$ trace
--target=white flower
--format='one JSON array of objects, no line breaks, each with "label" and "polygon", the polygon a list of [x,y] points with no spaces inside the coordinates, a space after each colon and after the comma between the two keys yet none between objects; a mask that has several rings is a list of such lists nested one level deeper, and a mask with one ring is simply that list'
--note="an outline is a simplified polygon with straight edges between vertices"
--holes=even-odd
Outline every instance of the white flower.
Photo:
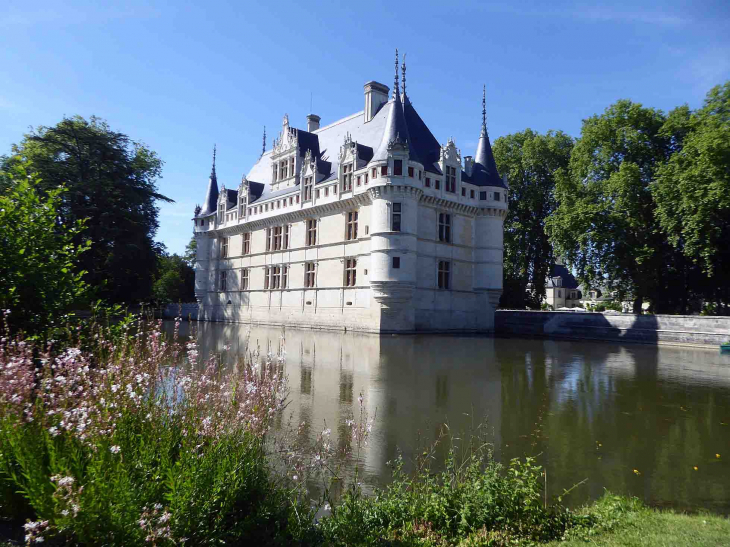
[{"label": "white flower", "polygon": [[58,428],[54,426],[54,427],[49,428],[49,433],[54,437],[58,435],[59,433]]},{"label": "white flower", "polygon": [[297,475],[293,475],[292,479],[295,481],[299,480],[298,479],[298,476]]},{"label": "white flower", "polygon": [[324,511],[330,511],[331,509],[331,507],[329,503],[326,503],[324,506]]},{"label": "white flower", "polygon": [[110,451],[114,454],[118,454],[121,450],[120,446],[119,445],[115,445],[111,447],[110,446]]},{"label": "white flower", "polygon": [[112,392],[115,393],[118,391],[119,387],[119,385],[115,384],[111,386]]}]

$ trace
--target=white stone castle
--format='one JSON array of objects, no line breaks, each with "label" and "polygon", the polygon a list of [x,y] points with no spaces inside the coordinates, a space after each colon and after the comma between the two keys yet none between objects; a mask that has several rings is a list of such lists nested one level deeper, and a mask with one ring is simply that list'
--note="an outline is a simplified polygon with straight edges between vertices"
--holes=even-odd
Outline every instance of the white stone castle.
[{"label": "white stone castle", "polygon": [[485,100],[483,96],[481,133],[475,156],[462,156],[452,140],[441,146],[409,101],[405,86],[405,62],[402,66],[402,92],[398,80],[398,54],[392,99],[386,85],[371,81],[364,85],[364,110],[320,128],[320,116],[309,114],[306,130],[293,128],[285,114],[282,129],[270,150],[265,150],[235,191],[218,186],[214,160],[205,201],[194,217],[197,252],[195,292],[201,320],[379,332],[454,331],[488,332],[494,329],[494,313],[503,287],[503,223],[508,207],[508,185],[498,174],[486,127]]}]

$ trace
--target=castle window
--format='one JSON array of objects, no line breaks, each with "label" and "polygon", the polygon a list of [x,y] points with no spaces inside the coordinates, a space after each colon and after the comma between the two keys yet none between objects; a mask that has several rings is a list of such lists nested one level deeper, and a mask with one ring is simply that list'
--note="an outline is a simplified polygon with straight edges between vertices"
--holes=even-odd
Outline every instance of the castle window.
[{"label": "castle window", "polygon": [[316,245],[317,241],[317,219],[308,219],[306,222],[307,246],[312,246]]},{"label": "castle window", "polygon": [[358,215],[358,211],[351,211],[347,212],[346,229],[346,240],[350,240],[357,239]]},{"label": "castle window", "polygon": [[446,169],[445,186],[445,190],[448,192],[455,193],[456,183],[456,168],[454,167],[447,166]]},{"label": "castle window", "polygon": [[361,186],[361,180],[362,178],[359,174],[356,178],[356,184],[358,187]]},{"label": "castle window", "polygon": [[345,286],[356,286],[356,272],[357,260],[353,258],[351,259],[345,259]]},{"label": "castle window", "polygon": [[342,166],[343,175],[342,184],[342,191],[352,191],[352,179],[353,173],[352,175],[353,166],[351,162]]},{"label": "castle window", "polygon": [[438,179],[434,179],[434,183],[435,187],[436,190],[440,190],[440,180]]},{"label": "castle window", "polygon": [[399,269],[400,267],[400,257],[393,257],[392,260],[392,265],[393,269]]},{"label": "castle window", "polygon": [[472,188],[472,190],[470,190],[470,198],[473,199],[475,198],[475,192]]},{"label": "castle window", "polygon": [[317,199],[320,198],[320,189],[317,189],[316,192],[316,197]]},{"label": "castle window", "polygon": [[364,176],[364,185],[368,185],[368,178],[369,178],[367,173],[365,173]]},{"label": "castle window", "polygon": [[293,198],[291,197],[289,197],[289,204],[290,206],[293,205]]},{"label": "castle window", "polygon": [[461,190],[461,194],[464,198],[466,195],[466,188],[462,187]]},{"label": "castle window", "polygon": [[227,289],[227,271],[224,271],[220,272],[220,277],[219,290],[224,293]]},{"label": "castle window", "polygon": [[289,161],[289,171],[291,174],[291,176],[294,176],[295,170],[295,161],[294,157],[291,157]]},{"label": "castle window", "polygon": [[226,258],[228,257],[229,245],[229,238],[225,237],[221,239],[221,258]]},{"label": "castle window", "polygon": [[284,160],[280,162],[280,179],[282,180],[288,177],[288,160]]},{"label": "castle window", "polygon": [[304,286],[308,288],[315,287],[316,279],[316,266],[314,262],[309,262],[305,264],[305,271]]},{"label": "castle window", "polygon": [[401,221],[402,203],[392,203],[392,216],[391,231],[397,232],[401,232]]},{"label": "castle window", "polygon": [[241,291],[245,291],[249,289],[249,269],[246,268],[241,270]]},{"label": "castle window", "polygon": [[309,176],[310,177],[305,177],[304,186],[304,201],[308,201],[312,199],[312,197],[313,177]]},{"label": "castle window", "polygon": [[324,189],[324,193],[325,197],[328,197],[329,193],[329,187],[327,187]]},{"label": "castle window", "polygon": [[287,224],[283,226],[283,249],[289,249],[290,243],[290,241],[291,225]]},{"label": "castle window", "polygon": [[430,187],[431,185],[431,181],[430,177],[426,177],[425,180],[425,187]]},{"label": "castle window", "polygon": [[420,170],[418,170],[418,180],[422,180],[422,171]]},{"label": "castle window", "polygon": [[287,266],[282,266],[281,269],[281,288],[285,290],[288,286],[288,271],[289,267]]},{"label": "castle window", "polygon": [[250,254],[250,252],[251,232],[245,232],[243,235],[243,255]]},{"label": "castle window", "polygon": [[219,206],[218,222],[223,223],[225,218],[225,204],[221,203]]},{"label": "castle window", "polygon": [[487,192],[485,191],[481,192],[480,191],[479,198],[481,200],[486,200],[487,198]]},{"label": "castle window", "polygon": [[494,200],[496,201],[500,201],[500,192],[494,192]]},{"label": "castle window", "polygon": [[377,177],[377,168],[373,167],[371,170],[371,177],[372,179],[376,179]]},{"label": "castle window", "polygon": [[282,268],[279,266],[274,266],[265,269],[265,289],[272,290],[280,288],[281,284],[281,272]]},{"label": "castle window", "polygon": [[450,283],[450,261],[439,261],[438,266],[438,277],[437,281],[439,289],[449,289]]},{"label": "castle window", "polygon": [[451,221],[450,214],[443,213],[439,213],[438,226],[438,237],[439,241],[448,243],[451,242],[450,231],[451,225]]},{"label": "castle window", "polygon": [[296,203],[299,204],[300,202],[300,196],[298,195],[296,195]]},{"label": "castle window", "polygon": [[388,173],[387,172],[388,168],[387,165],[383,165],[385,166],[381,166],[380,171],[381,176],[387,176]]},{"label": "castle window", "polygon": [[394,160],[393,165],[394,167],[393,172],[394,176],[401,176],[402,174],[402,160]]},{"label": "castle window", "polygon": [[270,279],[270,268],[266,267],[264,269],[264,288],[265,290],[269,289]]},{"label": "castle window", "polygon": [[272,181],[276,182],[277,181],[278,173],[278,166],[275,162],[272,167]]},{"label": "castle window", "polygon": [[277,226],[273,228],[273,235],[272,250],[276,251],[281,249],[282,237],[282,226]]},{"label": "castle window", "polygon": [[414,168],[409,166],[408,169],[408,175],[410,178],[414,178]]}]

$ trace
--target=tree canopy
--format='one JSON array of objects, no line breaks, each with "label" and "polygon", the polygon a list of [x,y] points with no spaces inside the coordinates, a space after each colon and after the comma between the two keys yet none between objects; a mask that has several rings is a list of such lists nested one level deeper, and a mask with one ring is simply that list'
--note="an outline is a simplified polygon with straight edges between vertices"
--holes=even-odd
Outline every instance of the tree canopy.
[{"label": "tree canopy", "polygon": [[195,271],[188,262],[186,257],[182,257],[176,254],[171,255],[163,254],[159,259],[158,275],[153,287],[154,298],[161,304],[174,303],[183,303],[195,301]]},{"label": "tree canopy", "polygon": [[86,232],[74,234],[74,243],[78,246],[83,238],[90,238],[92,245],[80,258],[81,268],[87,272],[84,279],[95,289],[97,296],[111,302],[136,303],[151,296],[159,249],[154,239],[158,226],[158,201],[173,201],[157,192],[157,181],[160,177],[163,163],[153,151],[124,134],[112,130],[104,120],[94,117],[88,120],[78,116],[64,119],[54,127],[39,127],[28,133],[20,144],[12,147],[12,155],[2,161],[2,185],[6,187],[15,184],[8,174],[19,163],[25,163],[30,174],[38,180],[37,190],[46,195],[62,185],[68,190],[59,196],[58,213],[62,223],[70,226],[85,219]]},{"label": "tree canopy", "polygon": [[[504,224],[504,291],[499,304],[503,307],[522,309],[526,307],[539,308],[541,299],[545,296],[545,280],[553,259],[552,246],[545,231],[545,222],[557,206],[554,190],[556,173],[567,168],[574,140],[564,132],[550,130],[545,136],[526,128],[524,131],[498,138],[494,144],[493,149],[499,172],[508,176],[510,201],[508,215]],[[525,291],[529,283],[533,289],[532,296]]]}]

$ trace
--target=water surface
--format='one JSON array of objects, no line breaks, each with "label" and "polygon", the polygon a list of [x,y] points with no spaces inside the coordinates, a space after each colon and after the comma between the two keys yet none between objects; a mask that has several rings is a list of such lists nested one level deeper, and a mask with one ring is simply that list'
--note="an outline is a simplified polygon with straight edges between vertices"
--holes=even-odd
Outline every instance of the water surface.
[{"label": "water surface", "polygon": [[[566,500],[573,506],[601,496],[606,488],[615,493],[635,495],[651,505],[693,510],[700,508],[730,514],[730,356],[709,350],[662,346],[622,345],[616,343],[428,335],[384,336],[287,329],[286,334],[286,361],[284,368],[289,380],[290,403],[287,409],[295,423],[307,422],[304,433],[313,439],[326,423],[332,430],[334,443],[345,443],[346,422],[358,409],[358,395],[362,392],[369,414],[378,413],[371,437],[363,455],[365,484],[382,486],[391,476],[386,463],[402,451],[406,460],[436,436],[445,422],[454,431],[466,430],[476,423],[486,423],[497,458],[504,462],[517,456],[533,455],[548,470],[548,494],[551,498],[587,478]],[[234,324],[206,323],[198,325],[202,355],[221,351],[228,345],[233,353],[243,351],[247,340],[264,351],[278,346],[282,330]]]}]

